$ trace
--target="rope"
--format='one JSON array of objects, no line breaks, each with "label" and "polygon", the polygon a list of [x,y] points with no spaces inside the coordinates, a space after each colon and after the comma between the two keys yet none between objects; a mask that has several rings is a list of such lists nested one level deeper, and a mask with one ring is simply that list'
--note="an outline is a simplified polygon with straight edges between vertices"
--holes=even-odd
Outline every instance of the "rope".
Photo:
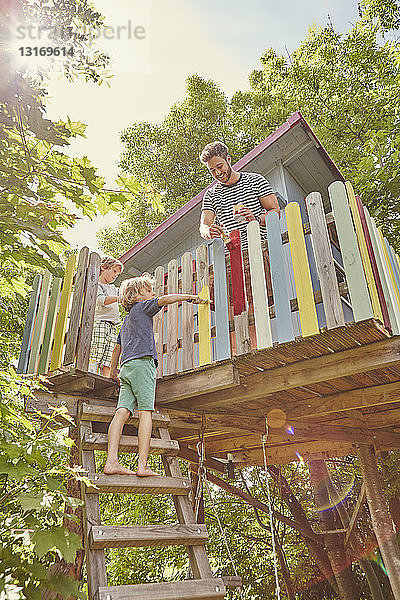
[{"label": "rope", "polygon": [[266,454],[266,444],[268,436],[269,431],[268,426],[268,421],[266,416],[265,421],[266,434],[261,435],[262,446],[263,452],[264,466],[266,477],[266,485],[268,502],[269,512],[271,531],[272,543],[274,562],[274,567],[276,588],[277,596],[278,600],[280,600],[280,589],[278,576],[277,563],[277,559],[276,550],[274,529],[272,504],[271,500],[270,489],[268,479],[268,474]]},{"label": "rope", "polygon": [[[237,577],[239,577],[234,560],[230,551],[229,545],[220,519],[217,510],[213,496],[206,476],[207,472],[204,465],[205,459],[205,416],[203,411],[202,418],[202,423],[200,439],[196,446],[197,453],[199,458],[198,477],[195,500],[195,508],[196,522],[197,520],[202,492],[203,483],[205,485],[212,504],[213,509],[224,544],[235,575]],[[242,598],[242,588],[240,591],[240,598]]]}]

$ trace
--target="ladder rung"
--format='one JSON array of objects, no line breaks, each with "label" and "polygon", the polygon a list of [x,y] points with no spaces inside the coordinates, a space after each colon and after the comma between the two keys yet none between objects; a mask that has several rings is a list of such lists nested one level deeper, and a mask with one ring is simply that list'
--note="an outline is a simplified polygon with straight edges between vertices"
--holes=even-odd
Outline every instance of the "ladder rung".
[{"label": "ladder rung", "polygon": [[[173,440],[165,440],[157,438],[151,438],[150,443],[150,453],[154,454],[176,456],[179,450],[179,445],[177,441]],[[84,433],[81,447],[85,450],[107,450],[107,435],[102,433]],[[137,452],[138,448],[138,440],[137,436],[132,436],[122,435],[118,451],[127,452]]]},{"label": "ladder rung", "polygon": [[[115,414],[116,406],[90,405],[92,404],[83,403],[81,408],[80,419],[83,421],[91,421],[110,422]],[[160,425],[167,426],[170,422],[169,416],[158,411],[153,411],[152,415],[153,423],[153,427],[159,427]],[[138,412],[134,411],[133,415],[128,419],[127,423],[136,426],[138,426],[139,419]]]},{"label": "ladder rung", "polygon": [[98,494],[99,492],[106,493],[159,494],[188,495],[190,490],[190,481],[184,478],[160,476],[142,477],[138,477],[135,475],[108,475],[100,473],[89,473],[88,476],[96,487],[88,486],[85,490],[87,494],[93,493]]},{"label": "ladder rung", "polygon": [[206,526],[202,524],[176,524],[172,525],[121,526],[92,526],[89,533],[89,543],[91,549],[138,547],[155,547],[179,545],[190,546],[204,544],[208,538]]},{"label": "ladder rung", "polygon": [[202,600],[224,598],[225,594],[225,587],[221,578],[209,578],[211,579],[189,580],[178,582],[155,583],[138,585],[129,585],[104,587],[100,587],[97,592],[94,600],[159,600],[162,598],[164,600]]}]

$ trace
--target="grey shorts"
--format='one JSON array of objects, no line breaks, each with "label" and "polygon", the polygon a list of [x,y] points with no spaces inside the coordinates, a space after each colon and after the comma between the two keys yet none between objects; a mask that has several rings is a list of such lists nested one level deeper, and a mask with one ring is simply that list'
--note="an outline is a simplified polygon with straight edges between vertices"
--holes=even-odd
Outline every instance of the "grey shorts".
[{"label": "grey shorts", "polygon": [[121,383],[117,408],[127,408],[132,414],[135,409],[142,410],[154,410],[156,385],[156,368],[154,360],[151,356],[147,356],[139,358],[133,359],[123,364],[119,376]]}]

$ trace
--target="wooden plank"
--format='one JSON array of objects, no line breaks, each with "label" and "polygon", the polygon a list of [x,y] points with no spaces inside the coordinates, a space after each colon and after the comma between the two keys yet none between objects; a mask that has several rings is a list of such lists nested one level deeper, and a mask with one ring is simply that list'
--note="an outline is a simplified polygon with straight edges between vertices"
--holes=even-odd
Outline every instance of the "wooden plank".
[{"label": "wooden plank", "polygon": [[54,343],[51,358],[50,371],[54,371],[60,368],[64,343],[64,339],[68,315],[69,305],[72,288],[73,277],[76,259],[76,254],[70,254],[67,261],[60,299],[60,303],[59,308],[54,336]]},{"label": "wooden plank", "polygon": [[[105,406],[97,404],[93,405],[83,402],[80,414],[80,420],[85,421],[111,422],[111,421],[115,414],[116,407],[116,403],[112,406]],[[155,410],[152,414],[152,419],[153,427],[158,427],[161,425],[166,427],[170,423],[170,419],[168,415]],[[139,414],[136,409],[133,414],[128,419],[127,423],[138,427],[139,421]],[[65,402],[68,397],[70,396],[62,394],[55,394],[48,402]]]},{"label": "wooden plank", "polygon": [[383,322],[383,317],[380,304],[374,277],[369,254],[362,224],[359,210],[352,185],[349,181],[346,181],[345,185],[350,208],[354,224],[362,262],[366,279],[373,310],[375,318],[376,318]]},{"label": "wooden plank", "polygon": [[388,311],[391,327],[393,334],[398,335],[400,332],[400,313],[399,311],[387,268],[377,228],[374,221],[370,216],[368,211],[364,206],[364,212],[370,235],[379,272],[381,282],[385,297],[385,300]]},{"label": "wooden plank", "polygon": [[88,370],[94,320],[97,297],[97,292],[101,260],[100,256],[96,253],[92,252],[89,257],[84,293],[84,299],[82,311],[81,324],[78,338],[76,354],[76,368],[84,371]]},{"label": "wooden plank", "polygon": [[203,370],[198,370],[186,375],[179,376],[178,378],[164,379],[157,384],[156,395],[157,406],[163,404],[192,396],[198,396],[222,389],[230,389],[239,386],[240,382],[238,370],[230,363],[226,364],[212,366]]},{"label": "wooden plank", "polygon": [[188,495],[190,488],[190,481],[181,477],[165,477],[161,476],[141,477],[134,475],[106,475],[102,473],[89,472],[88,477],[93,483],[95,487],[87,487],[86,492],[88,495],[102,493],[118,493],[141,494],[159,494]]},{"label": "wooden plank", "polygon": [[397,287],[400,291],[400,272],[399,265],[396,259],[396,255],[393,248],[391,247],[386,238],[385,237],[385,242],[389,256],[396,282],[397,286]]},{"label": "wooden plank", "polygon": [[379,301],[383,319],[383,324],[389,329],[391,328],[389,315],[381,280],[374,249],[372,242],[370,233],[365,214],[363,205],[359,196],[356,196],[357,205],[359,213],[370,260]]},{"label": "wooden plank", "polygon": [[345,549],[349,542],[354,531],[355,526],[362,507],[366,499],[366,491],[364,482],[363,481],[361,488],[358,498],[351,517],[346,533],[344,542]]},{"label": "wooden plank", "polygon": [[222,578],[212,578],[211,575],[209,579],[197,579],[160,583],[153,583],[138,585],[111,586],[99,589],[97,594],[94,600],[161,600],[159,599],[168,600],[206,600],[216,598],[224,598],[226,591]]},{"label": "wooden plank", "polygon": [[33,280],[32,289],[30,296],[27,314],[24,329],[21,347],[17,369],[17,373],[26,373],[27,371],[29,358],[30,348],[33,332],[37,307],[39,301],[40,289],[42,281],[42,275],[36,274]]},{"label": "wooden plank", "polygon": [[294,388],[353,375],[387,367],[400,367],[400,341],[394,337],[386,340],[373,343],[367,345],[306,360],[271,369],[243,378],[241,386],[229,390],[216,392],[177,402],[175,407],[180,408],[191,406],[194,402],[197,410],[228,404],[239,401],[261,398],[279,391],[289,390]]},{"label": "wooden plank", "polygon": [[230,234],[230,241],[227,245],[230,255],[232,301],[234,318],[234,322],[236,345],[236,355],[244,354],[250,352],[251,348],[248,317],[248,311],[243,264],[243,260],[241,248],[240,234],[239,230],[233,230]]},{"label": "wooden plank", "polygon": [[[182,370],[188,370],[193,368],[194,364],[194,332],[193,309],[193,303],[183,302],[182,307]],[[191,252],[186,252],[182,257],[182,268],[181,272],[182,286],[182,294],[193,294],[193,260]]]},{"label": "wooden plank", "polygon": [[312,244],[316,265],[318,275],[320,283],[325,315],[328,329],[343,325],[345,321],[339,291],[330,241],[323,206],[322,198],[320,192],[313,192],[307,196],[306,201],[311,229],[311,234]]},{"label": "wooden plank", "polygon": [[93,526],[90,531],[89,537],[90,541],[90,547],[94,549],[102,548],[131,547],[160,547],[178,545],[200,545],[205,543],[208,538],[207,527],[203,524],[174,524],[172,525],[119,526]]},{"label": "wooden plank", "polygon": [[[164,318],[164,309],[163,308],[153,317],[153,329],[158,360],[157,375],[158,378],[162,377],[163,373],[163,340]],[[158,298],[164,294],[164,268],[160,266],[155,269],[155,296]]]},{"label": "wooden plank", "polygon": [[373,317],[373,311],[359,249],[348,202],[345,185],[340,181],[337,181],[330,184],[328,190],[333,209],[345,273],[355,321],[360,321]]},{"label": "wooden plank", "polygon": [[284,268],[284,260],[279,221],[279,216],[275,211],[267,214],[266,221],[267,237],[274,302],[278,342],[281,343],[290,341],[294,339],[289,292],[287,286],[286,276]]},{"label": "wooden plank", "polygon": [[62,278],[54,278],[52,284],[49,301],[45,328],[38,369],[38,374],[47,374],[49,366],[49,361],[56,323],[56,319],[58,308],[62,283]]},{"label": "wooden plank", "polygon": [[[167,310],[167,357],[166,374],[175,374],[178,370],[178,303],[168,305]],[[173,259],[168,264],[168,294],[173,294],[178,293],[178,265],[177,260]]]},{"label": "wooden plank", "polygon": [[249,261],[252,291],[254,310],[255,326],[257,342],[257,348],[260,349],[272,346],[272,339],[271,326],[269,314],[267,290],[264,267],[264,263],[261,246],[260,226],[256,220],[248,223],[247,228]]},{"label": "wooden plank", "polygon": [[[191,569],[194,578],[207,579],[212,576],[212,573],[209,561],[203,546],[187,546],[187,550]],[[192,524],[196,522],[195,514],[188,496],[174,496],[173,499],[179,522],[185,524]],[[162,456],[162,460],[165,472],[168,477],[182,477],[181,470],[177,459],[173,457]],[[168,430],[160,428],[159,433],[161,439],[170,440],[171,438]]]},{"label": "wooden plank", "polygon": [[285,211],[287,221],[290,247],[298,302],[301,327],[303,338],[319,332],[318,320],[315,306],[311,279],[301,219],[300,208],[297,202],[290,202],[287,206]]},{"label": "wooden plank", "polygon": [[[150,443],[150,448],[149,453],[157,455],[165,454],[172,455],[177,455],[179,449],[179,445],[177,441],[173,440],[169,442],[155,438],[151,438]],[[108,439],[107,434],[99,433],[88,433],[90,434],[85,434],[82,440],[82,447],[86,450],[99,450],[106,451]],[[138,449],[138,440],[137,436],[126,435],[122,435],[120,440],[119,451],[133,453],[137,453]]]},{"label": "wooden plank", "polygon": [[63,364],[66,365],[73,364],[75,359],[76,349],[77,344],[82,311],[84,295],[86,275],[88,265],[89,251],[89,247],[84,247],[79,251],[78,262],[74,282],[73,298],[71,307],[68,331],[66,337],[66,343]]},{"label": "wooden plank", "polygon": [[231,353],[229,327],[229,318],[227,293],[228,289],[227,284],[227,278],[224,242],[220,239],[214,239],[212,244],[213,258],[214,284],[215,310],[215,324],[216,328],[215,345],[215,360],[220,361],[231,357]]},{"label": "wooden plank", "polygon": [[[202,304],[198,305],[199,346],[199,366],[211,363],[212,359],[211,350],[211,323],[210,304]],[[196,264],[197,286],[197,292],[200,297],[209,301],[210,300],[209,285],[208,247],[203,244],[196,249]]]},{"label": "wooden plank", "polygon": [[49,293],[52,277],[50,273],[46,272],[43,277],[40,291],[40,295],[36,314],[35,325],[32,338],[27,373],[36,374],[38,371],[38,367],[41,344],[42,342],[45,328],[49,299]]},{"label": "wooden plank", "polygon": [[383,236],[381,228],[378,228],[378,232],[387,268],[394,293],[395,298],[397,302],[398,309],[400,309],[400,291],[398,288],[395,276],[394,274],[387,247],[388,246],[387,242]]},{"label": "wooden plank", "polygon": [[[99,493],[88,494],[88,489],[83,482],[81,488],[82,500],[84,501],[83,514],[83,525],[85,544],[86,563],[88,588],[88,599],[92,600],[100,586],[107,586],[107,577],[104,550],[100,549],[90,550],[88,534],[91,526],[101,525],[101,521],[99,499]],[[95,470],[95,459],[93,451],[84,451],[80,446],[80,459],[82,467],[89,471]],[[80,424],[80,435],[92,433],[92,427],[90,423]]]}]

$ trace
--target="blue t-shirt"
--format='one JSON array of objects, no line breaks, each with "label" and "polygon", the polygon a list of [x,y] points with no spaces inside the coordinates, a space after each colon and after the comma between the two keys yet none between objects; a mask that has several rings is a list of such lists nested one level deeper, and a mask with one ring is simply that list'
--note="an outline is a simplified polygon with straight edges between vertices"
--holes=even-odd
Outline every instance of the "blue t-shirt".
[{"label": "blue t-shirt", "polygon": [[146,356],[152,356],[157,366],[158,362],[153,331],[153,318],[161,308],[158,304],[158,298],[146,300],[134,304],[129,313],[124,320],[116,342],[121,345],[121,366],[128,361]]}]

